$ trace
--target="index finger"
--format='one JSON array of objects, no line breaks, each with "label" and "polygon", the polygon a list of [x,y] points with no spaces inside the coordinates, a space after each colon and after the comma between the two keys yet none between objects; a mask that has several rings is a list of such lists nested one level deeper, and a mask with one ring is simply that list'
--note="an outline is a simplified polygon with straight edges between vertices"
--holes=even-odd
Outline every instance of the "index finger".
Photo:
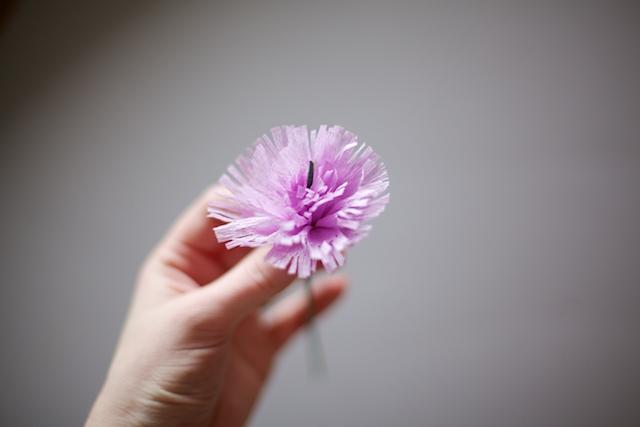
[{"label": "index finger", "polygon": [[154,251],[151,258],[180,270],[192,277],[201,285],[209,282],[234,265],[250,251],[246,248],[235,248],[231,250],[226,250],[225,246],[217,241],[213,228],[222,224],[220,220],[208,217],[207,207],[209,202],[219,196],[220,186],[214,185],[205,190],[178,218]]},{"label": "index finger", "polygon": [[224,224],[219,220],[208,217],[207,212],[208,202],[214,198],[219,190],[219,185],[213,185],[200,194],[177,219],[171,227],[159,245],[182,245],[203,252],[213,253],[221,250],[225,247],[218,242],[212,228]]}]

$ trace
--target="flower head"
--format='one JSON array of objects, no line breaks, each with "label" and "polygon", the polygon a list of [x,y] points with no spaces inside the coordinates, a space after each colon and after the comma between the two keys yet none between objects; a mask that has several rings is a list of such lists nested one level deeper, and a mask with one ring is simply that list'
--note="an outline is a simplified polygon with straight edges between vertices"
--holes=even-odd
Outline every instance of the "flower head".
[{"label": "flower head", "polygon": [[221,188],[216,198],[209,203],[209,216],[227,222],[214,229],[217,239],[226,243],[226,248],[273,245],[266,259],[274,265],[300,277],[309,277],[316,269],[319,261],[330,272],[344,263],[343,252],[366,235],[371,226],[365,222],[380,214],[389,200],[387,171],[380,159],[371,148],[359,143],[356,135],[338,126],[322,126],[309,134],[306,126],[281,126],[271,130],[272,139],[265,135],[237,160],[220,179]]}]

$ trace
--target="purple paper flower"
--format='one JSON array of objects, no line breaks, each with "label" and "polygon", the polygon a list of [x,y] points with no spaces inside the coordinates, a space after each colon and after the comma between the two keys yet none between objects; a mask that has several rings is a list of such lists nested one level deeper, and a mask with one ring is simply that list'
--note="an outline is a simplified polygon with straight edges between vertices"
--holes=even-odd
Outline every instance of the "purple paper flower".
[{"label": "purple paper flower", "polygon": [[275,266],[304,278],[309,277],[316,269],[319,261],[330,272],[344,263],[343,252],[366,235],[371,226],[365,223],[382,212],[389,199],[387,171],[380,159],[371,148],[359,143],[356,135],[338,126],[320,126],[319,130],[308,132],[307,127],[282,126],[271,130],[272,139],[265,135],[257,140],[254,146],[237,160],[220,179],[221,188],[217,196],[209,205],[209,216],[228,222],[214,229],[217,239],[226,243],[227,248],[273,245],[266,259]]}]

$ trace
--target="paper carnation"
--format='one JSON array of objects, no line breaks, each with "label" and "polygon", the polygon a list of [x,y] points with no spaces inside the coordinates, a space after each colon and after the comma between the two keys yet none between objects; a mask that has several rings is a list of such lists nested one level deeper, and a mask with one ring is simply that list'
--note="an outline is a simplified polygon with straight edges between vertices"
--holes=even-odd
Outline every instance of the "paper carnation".
[{"label": "paper carnation", "polygon": [[378,155],[369,147],[358,142],[356,135],[338,126],[322,126],[309,134],[306,126],[281,126],[271,130],[271,138],[265,135],[237,160],[219,180],[221,185],[217,195],[209,204],[209,216],[227,222],[214,229],[217,239],[226,243],[226,248],[272,245],[266,260],[275,266],[303,278],[309,277],[321,263],[327,271],[333,271],[344,263],[344,251],[364,237],[371,227],[367,222],[381,213],[389,200],[387,172]]}]

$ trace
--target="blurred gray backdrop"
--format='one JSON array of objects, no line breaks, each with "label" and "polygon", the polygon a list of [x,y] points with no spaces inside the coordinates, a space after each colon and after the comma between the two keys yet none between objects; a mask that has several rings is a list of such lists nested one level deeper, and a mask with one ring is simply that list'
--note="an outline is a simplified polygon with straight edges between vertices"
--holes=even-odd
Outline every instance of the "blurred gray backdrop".
[{"label": "blurred gray backdrop", "polygon": [[343,124],[380,152],[390,171],[392,200],[388,210],[376,221],[371,237],[351,252],[347,271],[354,283],[348,296],[321,325],[331,372],[323,381],[307,376],[304,340],[296,340],[283,356],[252,420],[252,426],[640,426],[640,32],[639,3],[612,1],[445,2],[367,1],[106,2],[16,1],[0,32],[0,165],[2,258],[0,424],[4,426],[80,426],[104,377],[125,313],[138,264],[181,209],[259,135],[278,124]]}]

